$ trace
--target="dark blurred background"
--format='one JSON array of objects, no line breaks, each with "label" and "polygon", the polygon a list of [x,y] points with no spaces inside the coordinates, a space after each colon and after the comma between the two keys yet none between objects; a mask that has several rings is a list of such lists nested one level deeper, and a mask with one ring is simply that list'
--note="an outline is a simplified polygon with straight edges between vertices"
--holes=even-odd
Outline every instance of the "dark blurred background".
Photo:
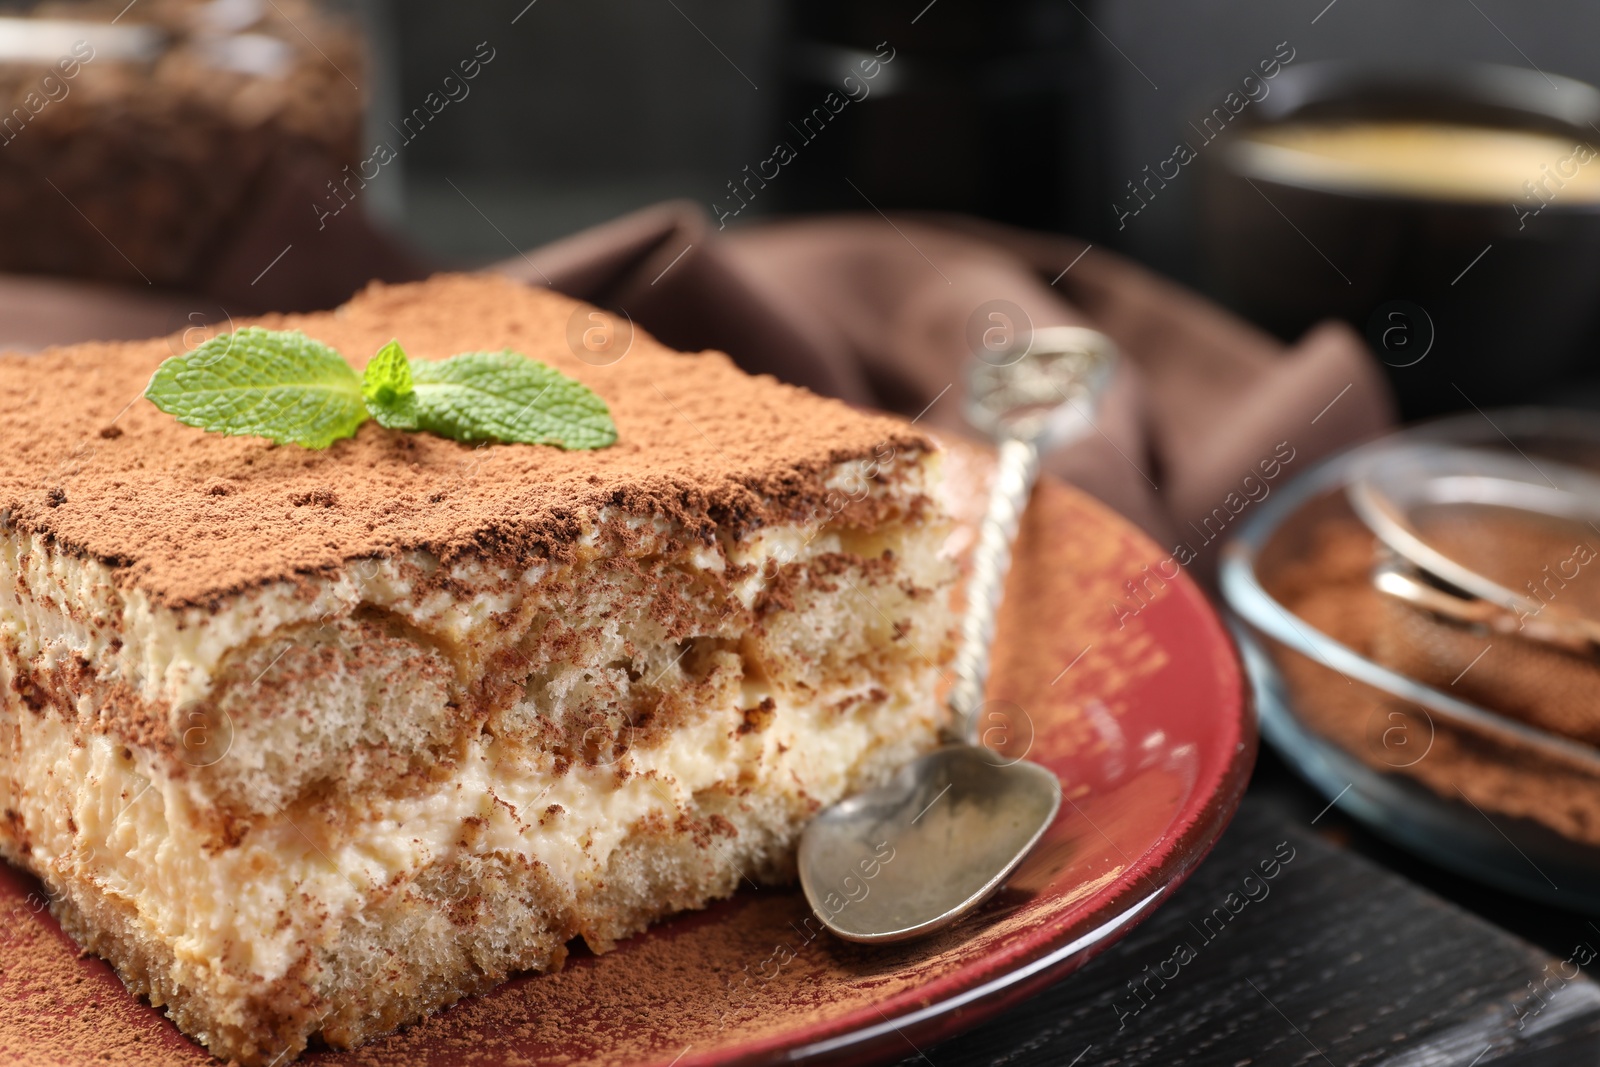
[{"label": "dark blurred background", "polygon": [[[1119,218],[1128,190],[1264,58],[1288,51],[1296,68],[1321,60],[1375,60],[1399,69],[1463,62],[1500,64],[1600,82],[1600,6],[1572,1],[1525,6],[1504,0],[1317,0],[1289,5],[1261,0],[1182,4],[1135,0],[1112,4],[1058,0],[752,4],[727,0],[449,5],[403,0],[362,9],[394,65],[377,79],[385,98],[372,115],[378,126],[425,96],[458,59],[486,40],[505,58],[490,65],[467,100],[407,149],[402,168],[368,206],[416,246],[441,260],[468,265],[549,240],[664,197],[687,197],[733,225],[794,211],[926,209],[968,212],[1024,226],[1070,232],[1127,255],[1251,314],[1207,270],[1199,253],[1204,177],[1191,166],[1135,215]],[[859,57],[893,52],[881,74],[822,128],[800,125]],[[1595,399],[1589,337],[1534,398],[1579,403]],[[745,181],[771,157],[775,141],[791,144],[797,156],[769,183]],[[1428,403],[1407,403],[1411,415],[1464,406],[1460,396],[1431,387]],[[1374,305],[1413,293],[1375,291],[1360,298]],[[1502,314],[1519,314],[1511,296]]]},{"label": "dark blurred background", "polygon": [[1266,0],[1088,3],[1061,0],[755,4],[723,0],[537,2],[508,27],[522,3],[441,5],[407,0],[368,6],[397,47],[396,109],[421,99],[480,40],[503,49],[508,61],[491,65],[478,85],[480,96],[407,150],[403,191],[394,198],[404,232],[428,250],[467,261],[504,252],[505,242],[447,183],[454,179],[514,242],[535,244],[665,197],[681,196],[711,205],[729,200],[726,183],[769,155],[774,139],[798,140],[786,123],[808,113],[836,82],[827,59],[888,41],[900,51],[861,108],[847,107],[813,160],[808,150],[738,221],[777,211],[868,207],[843,179],[852,179],[879,207],[968,211],[1024,225],[1071,230],[1203,289],[1196,253],[1198,183],[1179,182],[1119,232],[1111,204],[1124,182],[1171,153],[1172,142],[1286,39],[1296,51],[1295,64],[1351,56],[1414,63],[1460,60],[1530,66],[1592,82],[1600,81],[1600,6],[1567,0],[1531,5],[1498,0],[1338,0],[1312,25],[1327,0],[1287,5]]},{"label": "dark blurred background", "polygon": [[[1074,234],[1198,289],[1288,341],[1325,316],[1346,319],[1380,349],[1392,335],[1406,345],[1381,355],[1408,418],[1484,403],[1596,403],[1594,352],[1600,345],[1600,196],[1568,190],[1529,227],[1507,201],[1405,201],[1357,193],[1333,197],[1227,170],[1249,125],[1298,119],[1293,107],[1320,93],[1387,106],[1416,89],[1328,85],[1367,63],[1431,91],[1473,64],[1499,65],[1462,83],[1472,105],[1431,118],[1555,132],[1565,145],[1600,134],[1599,6],[1567,0],[1524,6],[1505,0],[1229,0],[1184,4],[1146,0],[891,0],[742,3],[731,0],[520,0],[466,5],[390,0],[0,0],[0,271],[20,278],[62,276],[203,296],[242,312],[332,306],[349,295],[349,278],[418,276],[434,268],[482,265],[664,199],[685,198],[726,227],[809,211],[959,211],[1023,227]],[[1162,180],[1178,142],[1194,145],[1200,157]],[[99,51],[77,64],[67,47],[86,32]],[[72,21],[46,36],[20,17]]]}]

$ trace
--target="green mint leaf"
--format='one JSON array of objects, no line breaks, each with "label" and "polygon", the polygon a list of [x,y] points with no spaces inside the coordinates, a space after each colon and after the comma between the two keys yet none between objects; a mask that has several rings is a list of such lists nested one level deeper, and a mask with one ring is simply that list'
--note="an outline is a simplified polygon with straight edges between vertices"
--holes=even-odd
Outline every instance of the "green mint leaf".
[{"label": "green mint leaf", "polygon": [[417,428],[461,441],[487,440],[508,443],[550,444],[566,449],[597,449],[614,443],[618,433],[605,402],[583,384],[533,359],[508,351],[463,353],[442,361],[412,360],[410,366],[413,379]]},{"label": "green mint leaf", "polygon": [[210,339],[191,352],[163,361],[143,394],[160,409],[188,425],[223,434],[258,436],[317,449],[327,448],[333,441],[353,435],[367,417],[359,376],[335,350],[296,331],[270,331],[254,326]]},{"label": "green mint leaf", "polygon": [[368,364],[362,378],[362,390],[367,409],[380,425],[391,429],[418,430],[416,398],[409,361],[397,341],[391,339]]}]

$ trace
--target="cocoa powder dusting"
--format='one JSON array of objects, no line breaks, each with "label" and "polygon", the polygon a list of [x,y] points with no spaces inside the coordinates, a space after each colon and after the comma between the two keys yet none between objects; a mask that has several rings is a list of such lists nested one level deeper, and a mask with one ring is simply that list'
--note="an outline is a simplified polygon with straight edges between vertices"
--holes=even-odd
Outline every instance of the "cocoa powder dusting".
[{"label": "cocoa powder dusting", "polygon": [[106,962],[83,955],[50,917],[44,890],[36,880],[0,863],[0,1005],[0,1061],[13,1067],[82,1067],[130,1064],[152,1067],[200,1067],[218,1062],[178,1032],[157,1010],[129,995]]},{"label": "cocoa powder dusting", "polygon": [[[483,996],[472,997],[399,1032],[350,1051],[312,1051],[296,1062],[344,1067],[498,1067],[502,1065],[629,1064],[658,1059],[665,1064],[687,1046],[760,1041],[915,988],[970,961],[961,946],[975,934],[972,923],[908,950],[847,945],[822,931],[795,889],[748,892],[703,912],[681,916],[647,936],[635,938],[599,959],[577,944],[561,972],[517,978]],[[29,912],[7,931],[0,973],[0,1061],[15,1067],[70,1067],[136,1063],[143,1067],[197,1067],[218,1062],[178,1032],[157,1010],[130,996],[103,961],[82,957],[39,905],[43,891],[27,876],[0,865],[0,890],[8,909]],[[1021,925],[1014,915],[978,920],[992,934]]]},{"label": "cocoa powder dusting", "polygon": [[388,340],[398,338],[414,358],[441,359],[463,351],[511,348],[587,383],[609,404],[619,430],[619,443],[602,450],[569,452],[545,446],[464,444],[431,435],[387,431],[373,422],[323,452],[186,428],[140,396],[159,362],[183,349],[178,339],[77,345],[34,356],[0,355],[0,373],[7,385],[0,407],[0,525],[35,534],[118,567],[118,580],[171,607],[205,606],[262,582],[332,574],[349,561],[421,548],[447,561],[468,555],[512,563],[563,555],[603,507],[620,516],[665,516],[703,539],[714,525],[736,535],[764,524],[807,519],[825,499],[823,479],[833,464],[892,451],[905,458],[930,446],[900,420],[863,413],[769,378],[745,375],[722,353],[678,354],[638,331],[626,356],[609,366],[589,366],[568,347],[568,323],[584,304],[496,277],[455,275],[409,285],[374,285],[335,312],[251,319],[267,328],[300,330],[337,348],[358,370]]}]

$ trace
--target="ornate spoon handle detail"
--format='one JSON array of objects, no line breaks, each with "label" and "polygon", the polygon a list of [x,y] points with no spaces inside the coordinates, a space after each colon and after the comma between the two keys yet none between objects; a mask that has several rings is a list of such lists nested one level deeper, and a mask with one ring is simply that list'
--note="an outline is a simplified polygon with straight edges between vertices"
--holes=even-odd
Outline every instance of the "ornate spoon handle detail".
[{"label": "ornate spoon handle detail", "polygon": [[967,420],[998,442],[998,465],[973,557],[958,650],[953,667],[956,678],[946,700],[955,717],[948,734],[954,740],[976,746],[980,744],[979,711],[984,698],[999,605],[1020,520],[1037,478],[1041,453],[1093,428],[1092,415],[1107,387],[1118,354],[1107,336],[1085,327],[1063,326],[1032,330],[1023,351],[996,362],[979,358],[969,366]]},{"label": "ornate spoon handle detail", "polygon": [[982,704],[990,665],[990,655],[1004,582],[1012,562],[1012,550],[1022,513],[1030,497],[1039,470],[1039,449],[1032,439],[1010,437],[1000,443],[998,466],[972,560],[972,573],[967,589],[959,646],[953,669],[957,678],[946,700],[956,717],[951,731],[962,741],[976,746],[979,742],[978,710]]}]

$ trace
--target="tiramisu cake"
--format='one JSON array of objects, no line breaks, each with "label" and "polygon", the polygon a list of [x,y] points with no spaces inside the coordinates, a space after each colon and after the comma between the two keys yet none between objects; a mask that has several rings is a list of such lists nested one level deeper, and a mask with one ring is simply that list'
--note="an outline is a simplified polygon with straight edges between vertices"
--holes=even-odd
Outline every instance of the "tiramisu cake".
[{"label": "tiramisu cake", "polygon": [[791,873],[797,832],[818,808],[878,781],[937,741],[939,676],[950,628],[948,533],[932,444],[906,425],[740,371],[721,353],[677,354],[641,334],[616,363],[579,359],[568,339],[588,311],[572,300],[500,279],[457,277],[367,291],[336,312],[258,320],[259,327],[302,331],[360,365],[395,337],[414,359],[510,348],[585,383],[610,407],[618,439],[603,449],[469,443],[367,423],[323,451],[187,427],[140,396],[159,363],[186,348],[182,339],[80,346],[0,359],[0,851],[42,879],[64,928],[216,1055],[252,1065],[287,1062],[314,1039],[345,1048],[522,971],[559,968],[574,936],[601,952],[661,917]]}]

